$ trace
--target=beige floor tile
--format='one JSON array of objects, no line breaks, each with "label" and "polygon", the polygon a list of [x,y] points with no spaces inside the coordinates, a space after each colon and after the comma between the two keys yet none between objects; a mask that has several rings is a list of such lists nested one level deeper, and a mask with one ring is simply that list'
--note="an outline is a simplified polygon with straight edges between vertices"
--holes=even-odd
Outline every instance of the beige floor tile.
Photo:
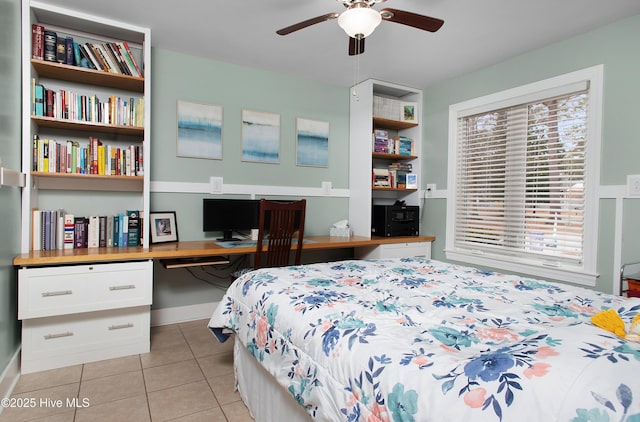
[{"label": "beige floor tile", "polygon": [[241,398],[235,387],[235,374],[229,374],[208,378],[207,379],[217,399],[221,406],[227,404],[241,400]]},{"label": "beige floor tile", "polygon": [[[73,411],[67,412],[43,417],[45,418],[39,418],[33,421],[38,422],[74,422],[75,414],[75,410]],[[0,421],[6,421],[1,416],[0,417]]]},{"label": "beige floor tile", "polygon": [[197,358],[197,360],[206,378],[210,378],[228,374],[233,374],[234,371],[233,366],[233,352],[226,352]]},{"label": "beige floor tile", "polygon": [[88,399],[91,406],[126,398],[145,394],[145,387],[142,372],[140,369],[139,371],[129,372],[95,379],[81,382],[80,390],[78,395],[80,399]]},{"label": "beige floor tile", "polygon": [[237,402],[230,403],[222,406],[222,409],[228,421],[229,422],[253,422],[254,420],[251,416],[249,410],[241,400]]},{"label": "beige floor tile", "polygon": [[48,388],[61,385],[80,382],[82,371],[82,365],[75,365],[67,367],[21,375],[19,380],[16,385],[13,392],[15,394]]},{"label": "beige floor tile", "polygon": [[148,393],[149,408],[153,422],[162,421],[189,415],[213,408],[219,407],[219,406],[207,382],[203,380],[193,383]]},{"label": "beige floor tile", "polygon": [[96,405],[91,404],[89,407],[77,409],[75,422],[82,422],[86,421],[95,422],[131,421],[140,422],[151,421],[146,396],[145,394]]},{"label": "beige floor tile", "polygon": [[152,347],[149,353],[140,354],[141,363],[143,368],[147,368],[193,359],[194,355],[184,339],[183,343],[172,347],[160,348],[154,348]]},{"label": "beige floor tile", "polygon": [[151,350],[171,348],[178,346],[185,345],[186,341],[181,331],[176,324],[173,326],[165,326],[155,327],[151,328],[150,343]]},{"label": "beige floor tile", "polygon": [[218,407],[216,408],[210,409],[200,412],[186,416],[177,418],[170,421],[173,422],[228,422],[222,409]]},{"label": "beige floor tile", "polygon": [[104,360],[85,364],[82,373],[82,381],[113,375],[140,370],[142,369],[139,355],[132,355],[119,358]]},{"label": "beige floor tile", "polygon": [[[190,321],[185,322],[177,324],[180,329],[182,330],[186,329],[202,327],[206,327],[210,319],[211,318],[205,318],[207,319],[202,319]],[[212,307],[211,309],[211,313],[212,315],[215,308],[216,307]]]},{"label": "beige floor tile", "polygon": [[49,417],[60,414],[72,412],[76,408],[68,406],[67,400],[72,400],[78,397],[78,393],[79,383],[74,383],[12,395],[13,398],[22,399],[23,404],[26,400],[31,407],[21,407],[23,408],[11,407],[5,408],[0,416],[1,421],[9,421],[13,422],[34,420],[40,418]]},{"label": "beige floor tile", "polygon": [[144,369],[144,381],[147,392],[150,392],[186,384],[205,379],[204,375],[195,359],[191,360],[170,364]]}]

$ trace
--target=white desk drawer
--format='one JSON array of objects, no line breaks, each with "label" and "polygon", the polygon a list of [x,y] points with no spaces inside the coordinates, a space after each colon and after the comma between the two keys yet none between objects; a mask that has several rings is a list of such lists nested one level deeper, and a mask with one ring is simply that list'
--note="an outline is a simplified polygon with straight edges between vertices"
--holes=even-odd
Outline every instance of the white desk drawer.
[{"label": "white desk drawer", "polygon": [[24,320],[22,328],[22,372],[25,373],[133,354],[149,352],[150,324],[149,306],[129,308]]},{"label": "white desk drawer", "polygon": [[368,259],[401,258],[418,256],[427,258],[431,258],[431,242],[406,242],[402,243],[383,244],[372,247],[356,248],[356,258],[361,259]]},{"label": "white desk drawer", "polygon": [[23,268],[19,270],[18,319],[24,319],[128,307],[143,305],[150,305],[152,301],[153,261],[148,261],[135,262],[37,268]]}]

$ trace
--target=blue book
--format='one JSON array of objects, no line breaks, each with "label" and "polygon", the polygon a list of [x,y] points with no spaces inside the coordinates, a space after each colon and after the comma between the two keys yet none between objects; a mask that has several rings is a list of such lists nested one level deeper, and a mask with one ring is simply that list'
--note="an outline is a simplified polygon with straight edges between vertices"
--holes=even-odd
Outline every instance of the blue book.
[{"label": "blue book", "polygon": [[44,86],[40,84],[35,84],[35,96],[34,100],[35,104],[34,109],[34,116],[44,116],[44,106],[45,90]]}]

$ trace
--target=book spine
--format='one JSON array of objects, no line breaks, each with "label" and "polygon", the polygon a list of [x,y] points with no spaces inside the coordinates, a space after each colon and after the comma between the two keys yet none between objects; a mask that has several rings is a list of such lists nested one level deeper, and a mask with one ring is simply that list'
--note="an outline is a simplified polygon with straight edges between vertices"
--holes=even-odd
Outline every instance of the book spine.
[{"label": "book spine", "polygon": [[64,217],[64,232],[63,249],[73,249],[74,245],[74,215],[72,214],[66,213]]},{"label": "book spine", "polygon": [[107,216],[100,216],[98,217],[99,223],[99,237],[98,246],[101,247],[106,247],[107,245]]},{"label": "book spine", "polygon": [[53,31],[45,30],[44,35],[44,60],[54,62],[56,61],[56,56],[57,34]]},{"label": "book spine", "polygon": [[139,228],[140,230],[139,221],[139,215],[138,211],[129,210],[127,213],[128,229],[127,246],[139,246]]},{"label": "book spine", "polygon": [[122,45],[124,46],[126,51],[132,62],[138,74],[138,76],[142,77],[143,73],[137,63],[134,56],[131,51],[127,42],[128,41],[122,41]]},{"label": "book spine", "polygon": [[68,36],[65,40],[65,63],[69,65],[75,65],[75,58],[74,43],[73,38]]},{"label": "book spine", "polygon": [[65,64],[66,62],[66,43],[65,39],[61,37],[57,37],[56,42],[56,60],[58,63]]},{"label": "book spine", "polygon": [[44,56],[44,30],[45,32],[44,26],[33,23],[32,26],[32,58],[34,59],[43,60]]},{"label": "book spine", "polygon": [[40,210],[35,207],[32,211],[32,232],[31,230],[32,236],[32,250],[37,251],[41,250],[41,245],[42,245],[41,241],[42,235],[41,230],[42,226],[41,217],[42,214]]}]

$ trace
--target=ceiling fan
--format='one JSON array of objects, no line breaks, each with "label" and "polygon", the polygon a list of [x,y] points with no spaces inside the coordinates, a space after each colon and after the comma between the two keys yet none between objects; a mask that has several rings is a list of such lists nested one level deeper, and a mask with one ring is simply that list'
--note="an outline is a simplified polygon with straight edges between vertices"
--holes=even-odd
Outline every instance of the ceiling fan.
[{"label": "ceiling fan", "polygon": [[397,9],[387,8],[378,11],[372,8],[373,4],[386,2],[386,0],[336,0],[344,5],[348,9],[340,13],[334,12],[302,21],[275,31],[280,35],[286,35],[310,26],[337,18],[339,26],[349,35],[349,55],[357,55],[364,53],[364,39],[372,33],[382,20],[402,24],[430,32],[435,32],[444,24],[443,20]]}]

